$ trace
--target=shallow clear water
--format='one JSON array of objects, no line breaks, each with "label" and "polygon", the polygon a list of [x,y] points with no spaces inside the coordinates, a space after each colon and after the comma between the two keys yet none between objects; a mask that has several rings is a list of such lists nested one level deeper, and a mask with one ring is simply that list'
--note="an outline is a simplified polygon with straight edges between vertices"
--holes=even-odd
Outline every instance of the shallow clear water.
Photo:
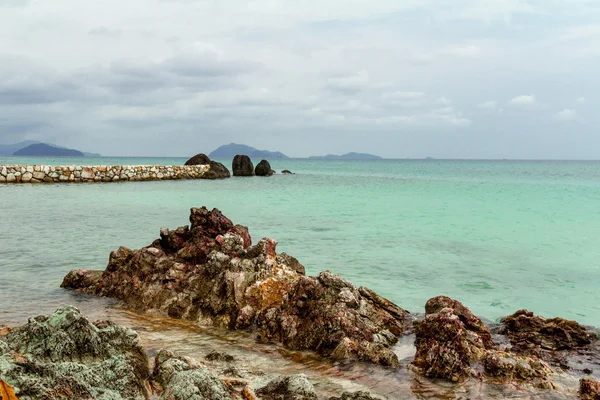
[{"label": "shallow clear water", "polygon": [[[600,327],[600,162],[442,161],[341,161],[273,160],[274,170],[290,169],[298,174],[210,181],[132,182],[113,184],[0,185],[0,324],[8,325],[24,321],[28,316],[51,312],[60,305],[80,301],[58,287],[64,275],[72,268],[105,269],[109,252],[123,245],[136,249],[151,243],[163,225],[172,228],[188,224],[189,208],[202,205],[219,208],[236,223],[247,225],[255,241],[265,235],[279,240],[278,250],[297,256],[311,275],[328,268],[359,285],[366,285],[410,311],[421,312],[428,298],[442,294],[461,300],[478,315],[494,320],[524,307],[546,316],[562,316]],[[88,164],[182,164],[183,159],[37,159],[12,157],[0,159],[0,163]]]}]

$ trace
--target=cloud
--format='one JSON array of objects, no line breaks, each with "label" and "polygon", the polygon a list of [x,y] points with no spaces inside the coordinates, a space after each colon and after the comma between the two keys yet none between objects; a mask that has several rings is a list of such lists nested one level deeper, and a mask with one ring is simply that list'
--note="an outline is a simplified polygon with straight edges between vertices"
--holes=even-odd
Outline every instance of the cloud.
[{"label": "cloud", "polygon": [[445,53],[455,56],[465,58],[470,58],[478,56],[481,52],[481,50],[478,46],[472,45],[454,45],[446,48]]},{"label": "cloud", "polygon": [[369,73],[363,70],[353,74],[333,76],[329,78],[328,82],[325,88],[330,91],[346,95],[352,95],[365,90],[369,88],[371,84]]},{"label": "cloud", "polygon": [[587,39],[596,36],[600,36],[600,24],[589,24],[585,25],[575,26],[567,28],[564,32],[560,37],[560,39],[565,41]]},{"label": "cloud", "polygon": [[586,98],[581,96],[582,97],[578,97],[576,101],[578,103],[586,103],[587,99],[586,101]]},{"label": "cloud", "polygon": [[94,28],[90,30],[89,29],[88,35],[91,36],[108,37],[113,38],[117,38],[121,37],[122,33],[123,32],[119,29],[112,30],[106,27],[102,26],[100,27]]},{"label": "cloud", "polygon": [[560,121],[576,121],[580,120],[580,118],[577,113],[576,110],[572,109],[565,109],[563,110],[558,112],[553,115],[553,119]]},{"label": "cloud", "polygon": [[509,102],[510,105],[517,106],[528,106],[533,105],[536,101],[535,95],[521,95],[511,99]]}]

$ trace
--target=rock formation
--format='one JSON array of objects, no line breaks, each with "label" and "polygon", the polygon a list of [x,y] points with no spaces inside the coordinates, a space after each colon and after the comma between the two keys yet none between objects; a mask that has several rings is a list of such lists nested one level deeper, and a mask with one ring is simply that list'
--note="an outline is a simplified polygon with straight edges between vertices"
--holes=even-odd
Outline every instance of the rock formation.
[{"label": "rock formation", "polygon": [[233,176],[254,176],[254,168],[253,164],[251,160],[248,156],[244,155],[236,155],[233,160],[232,164]]},{"label": "rock formation", "polygon": [[209,169],[202,177],[202,179],[207,179],[212,180],[229,178],[231,175],[229,170],[221,163],[214,161],[209,161]]},{"label": "rock formation", "polygon": [[13,386],[19,399],[118,399],[122,398],[135,399],[145,399],[149,394],[145,383],[149,375],[147,358],[135,332],[106,321],[91,323],[73,307],[67,305],[48,317],[42,316],[31,318],[27,324],[12,330],[5,336],[0,338],[0,376],[9,384]]},{"label": "rock formation", "polygon": [[[416,345],[417,350],[413,364],[426,376],[433,378],[443,378],[457,383],[468,377],[478,377],[493,383],[529,383],[541,387],[552,387],[546,376],[553,371],[548,365],[535,357],[525,357],[512,353],[499,350],[492,340],[491,334],[480,319],[474,316],[471,311],[459,302],[444,296],[429,299],[425,307],[426,315],[422,321],[415,323]],[[483,371],[483,375],[479,371]]]},{"label": "rock formation", "polygon": [[203,165],[210,164],[210,158],[206,155],[202,153],[199,153],[187,160],[185,164],[186,166],[193,165]]},{"label": "rock formation", "polygon": [[148,247],[135,251],[123,247],[111,253],[106,271],[73,270],[65,277],[62,286],[89,293],[121,299],[130,307],[141,310],[160,310],[170,316],[233,329],[248,329],[255,333],[258,339],[279,342],[292,349],[312,349],[324,355],[339,358],[355,358],[376,363],[398,367],[398,359],[391,348],[410,323],[407,312],[365,287],[356,287],[344,279],[327,271],[315,277],[304,276],[304,267],[290,255],[276,253],[276,240],[265,238],[253,246],[247,228],[233,223],[216,209],[210,211],[204,207],[191,209],[190,225],[173,230],[162,229],[159,238]]},{"label": "rock formation", "polygon": [[591,378],[582,378],[580,381],[580,385],[579,394],[581,399],[586,400],[600,400],[600,382],[597,381]]},{"label": "rock formation", "polygon": [[274,174],[274,172],[271,168],[270,163],[266,160],[262,159],[257,165],[255,169],[255,175],[258,176],[270,176]]}]

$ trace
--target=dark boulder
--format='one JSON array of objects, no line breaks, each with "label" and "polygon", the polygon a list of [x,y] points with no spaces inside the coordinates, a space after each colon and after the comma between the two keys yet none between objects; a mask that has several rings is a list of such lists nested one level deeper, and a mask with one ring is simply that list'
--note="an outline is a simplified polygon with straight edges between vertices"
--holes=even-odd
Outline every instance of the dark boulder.
[{"label": "dark boulder", "polygon": [[255,170],[255,175],[258,176],[270,176],[274,174],[274,172],[271,168],[270,163],[266,160],[262,159],[256,167]]},{"label": "dark boulder", "polygon": [[233,176],[254,176],[254,168],[253,164],[251,160],[248,156],[244,155],[236,155],[233,160],[232,167],[233,172]]},{"label": "dark boulder", "polygon": [[200,153],[190,158],[185,164],[186,166],[199,165],[203,165],[210,164],[210,158],[206,155],[202,153]]},{"label": "dark boulder", "polygon": [[280,173],[285,174],[293,174],[292,172],[286,169],[287,170],[284,170]]},{"label": "dark boulder", "polygon": [[214,161],[209,161],[209,170],[201,178],[204,179],[212,180],[229,178],[231,175],[229,170],[221,163]]}]

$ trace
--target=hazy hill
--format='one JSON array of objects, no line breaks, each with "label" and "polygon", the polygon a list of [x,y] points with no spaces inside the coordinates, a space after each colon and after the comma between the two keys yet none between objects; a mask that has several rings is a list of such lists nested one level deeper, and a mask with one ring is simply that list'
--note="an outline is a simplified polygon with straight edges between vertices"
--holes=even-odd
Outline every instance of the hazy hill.
[{"label": "hazy hill", "polygon": [[250,157],[259,158],[287,158],[289,157],[279,151],[273,152],[265,150],[259,150],[250,146],[245,145],[241,144],[231,143],[230,144],[221,146],[209,154],[209,158],[231,158],[237,155],[246,155]]},{"label": "hazy hill", "polygon": [[330,154],[323,156],[312,156],[308,159],[313,159],[336,160],[379,160],[383,157],[366,153],[361,153],[351,152],[341,155],[336,155]]},{"label": "hazy hill", "polygon": [[40,156],[69,157],[84,157],[83,153],[77,150],[56,147],[43,143],[39,143],[35,144],[32,144],[16,151],[13,155],[16,156]]},{"label": "hazy hill", "polygon": [[[33,144],[45,144],[49,146],[61,149],[66,149],[65,147],[33,140],[27,140],[15,144],[5,145],[0,145],[0,156],[12,156],[16,152],[29,146]],[[101,154],[94,153],[82,152],[85,157],[101,157]]]}]

